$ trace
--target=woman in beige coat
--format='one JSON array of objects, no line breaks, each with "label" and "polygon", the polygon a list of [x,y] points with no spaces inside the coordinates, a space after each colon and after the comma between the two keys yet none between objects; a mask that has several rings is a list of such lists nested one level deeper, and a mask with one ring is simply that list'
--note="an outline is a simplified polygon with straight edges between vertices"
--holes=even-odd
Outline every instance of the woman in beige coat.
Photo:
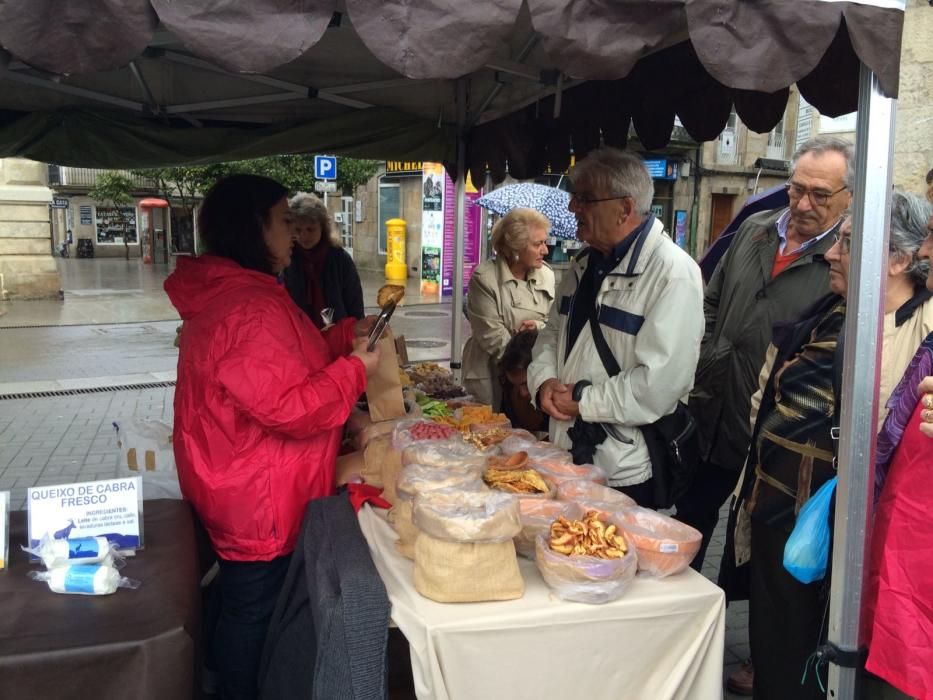
[{"label": "woman in beige coat", "polygon": [[500,399],[496,365],[510,339],[521,330],[539,329],[543,327],[555,295],[555,280],[553,270],[543,262],[548,251],[546,241],[550,223],[546,217],[533,209],[517,208],[505,215],[493,228],[492,243],[497,258],[482,263],[474,272],[468,288],[467,309],[473,335],[467,340],[463,354],[463,382],[465,389],[479,401],[499,407]]}]

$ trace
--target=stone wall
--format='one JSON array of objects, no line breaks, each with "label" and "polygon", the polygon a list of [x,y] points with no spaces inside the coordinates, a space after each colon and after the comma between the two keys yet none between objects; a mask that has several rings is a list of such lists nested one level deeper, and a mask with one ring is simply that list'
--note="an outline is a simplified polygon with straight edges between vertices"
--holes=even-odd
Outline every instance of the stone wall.
[{"label": "stone wall", "polygon": [[0,159],[0,298],[22,299],[52,298],[57,296],[60,284],[56,263],[51,253],[52,244],[49,205],[52,199],[52,192],[47,185],[47,165],[23,159]]},{"label": "stone wall", "polygon": [[921,194],[926,190],[925,175],[933,166],[933,50],[930,46],[930,39],[933,35],[933,10],[926,0],[908,0],[905,18],[902,45],[899,91],[896,118],[894,173],[894,185],[907,191]]}]

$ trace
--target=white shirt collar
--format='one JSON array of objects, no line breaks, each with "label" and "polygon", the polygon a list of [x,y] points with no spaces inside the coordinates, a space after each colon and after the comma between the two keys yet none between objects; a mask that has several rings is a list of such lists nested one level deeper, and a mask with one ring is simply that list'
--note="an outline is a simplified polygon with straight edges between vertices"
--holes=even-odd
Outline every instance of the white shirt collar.
[{"label": "white shirt collar", "polygon": [[[790,209],[786,208],[776,223],[776,227],[780,240],[778,252],[783,255],[787,241],[787,232],[789,225],[791,216]],[[794,252],[801,252],[814,245],[834,229],[838,223],[838,219],[830,228],[815,237],[808,240]]]}]

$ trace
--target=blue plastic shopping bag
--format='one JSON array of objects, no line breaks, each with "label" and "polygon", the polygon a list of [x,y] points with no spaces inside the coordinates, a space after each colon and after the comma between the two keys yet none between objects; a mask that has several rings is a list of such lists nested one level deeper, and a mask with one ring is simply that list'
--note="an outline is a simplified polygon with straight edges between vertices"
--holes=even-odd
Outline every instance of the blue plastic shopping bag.
[{"label": "blue plastic shopping bag", "polygon": [[794,528],[785,546],[783,564],[786,570],[795,578],[805,584],[820,580],[825,576],[827,566],[831,533],[831,525],[829,521],[830,506],[837,479],[833,477],[820,488],[804,505],[801,509]]}]

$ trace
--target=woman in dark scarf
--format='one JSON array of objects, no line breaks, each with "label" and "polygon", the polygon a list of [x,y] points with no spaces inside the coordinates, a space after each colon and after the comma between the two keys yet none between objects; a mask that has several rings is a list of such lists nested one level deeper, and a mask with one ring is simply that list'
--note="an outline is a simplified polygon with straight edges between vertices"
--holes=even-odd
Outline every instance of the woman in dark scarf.
[{"label": "woman in dark scarf", "polygon": [[[317,327],[321,328],[328,323],[334,323],[346,317],[364,318],[363,297],[360,279],[351,256],[339,246],[339,242],[333,237],[330,216],[322,201],[313,194],[299,192],[288,201],[295,221],[297,240],[292,256],[292,263],[284,272],[285,285],[291,297]],[[328,319],[323,314],[325,309],[332,309]]]}]

